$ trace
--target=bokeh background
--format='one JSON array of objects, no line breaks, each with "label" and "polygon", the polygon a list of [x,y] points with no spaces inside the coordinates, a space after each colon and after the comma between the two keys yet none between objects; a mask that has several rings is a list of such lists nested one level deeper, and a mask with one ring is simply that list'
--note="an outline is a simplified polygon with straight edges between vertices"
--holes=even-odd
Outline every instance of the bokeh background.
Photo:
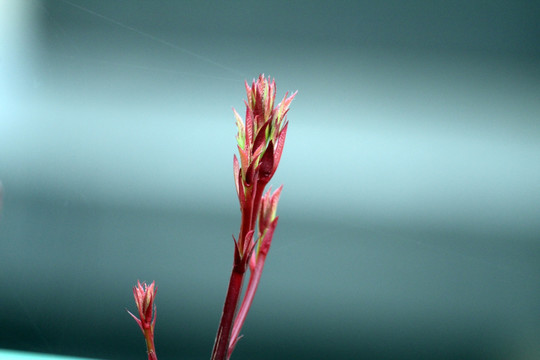
[{"label": "bokeh background", "polygon": [[279,99],[288,91],[299,91],[289,114],[290,128],[280,167],[272,183],[284,186],[279,208],[280,221],[259,290],[233,359],[540,359],[540,21],[539,1],[333,1],[209,2],[165,1],[0,0],[0,178],[3,196],[0,231],[0,348],[108,359],[145,359],[143,336],[124,308],[135,309],[131,289],[137,279],[158,282],[156,343],[160,359],[209,359],[232,262],[232,235],[238,232],[239,214],[232,173],[236,129],[231,107],[243,112],[244,82],[264,73],[277,79]]}]

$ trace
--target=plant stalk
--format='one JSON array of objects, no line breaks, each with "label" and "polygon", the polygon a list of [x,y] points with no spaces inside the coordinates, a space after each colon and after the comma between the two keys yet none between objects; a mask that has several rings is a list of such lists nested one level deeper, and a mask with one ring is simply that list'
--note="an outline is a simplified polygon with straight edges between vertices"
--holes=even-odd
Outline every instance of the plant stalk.
[{"label": "plant stalk", "polygon": [[237,262],[237,257],[235,257],[235,263],[232,270],[229,284],[218,331],[216,337],[211,359],[214,360],[227,360],[228,349],[234,317],[241,293],[243,280],[245,273],[245,265],[239,264]]},{"label": "plant stalk", "polygon": [[147,348],[148,360],[157,360],[157,356],[155,350],[154,342],[153,337],[153,333],[152,329],[148,329],[144,330],[144,335]]},{"label": "plant stalk", "polygon": [[256,292],[258,287],[264,266],[266,256],[257,261],[255,268],[251,271],[249,280],[247,288],[239,310],[237,315],[234,321],[234,326],[230,338],[230,342],[227,357],[228,360],[233,352],[237,342],[239,338],[240,331],[244,323],[253,301]]}]

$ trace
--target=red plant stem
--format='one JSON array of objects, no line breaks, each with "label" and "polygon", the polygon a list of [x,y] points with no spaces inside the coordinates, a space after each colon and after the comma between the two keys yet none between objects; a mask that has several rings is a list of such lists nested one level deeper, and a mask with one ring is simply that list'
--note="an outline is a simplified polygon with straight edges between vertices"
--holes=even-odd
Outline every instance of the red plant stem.
[{"label": "red plant stem", "polygon": [[256,226],[255,225],[259,211],[260,206],[263,194],[266,184],[267,183],[258,183],[256,187],[256,193],[254,198],[254,202],[251,223],[252,221],[252,226]]},{"label": "red plant stem", "polygon": [[[257,186],[256,182],[251,186],[246,188],[245,198],[245,202],[242,211],[242,215],[241,226],[238,240],[241,245],[241,252],[243,249],[243,245],[245,240],[245,236],[254,228],[256,216],[258,209],[254,208],[255,203],[257,199],[253,197],[254,191],[257,196]],[[240,254],[243,256],[246,254]]]},{"label": "red plant stem", "polygon": [[229,346],[234,317],[240,298],[243,280],[249,259],[250,253],[243,253],[250,247],[245,245],[245,241],[251,241],[251,239],[246,239],[246,235],[252,230],[254,230],[258,209],[254,207],[260,205],[260,198],[257,202],[257,196],[261,196],[257,187],[256,181],[252,186],[245,188],[245,201],[242,210],[242,217],[240,231],[236,251],[240,256],[235,256],[234,263],[230,279],[221,319],[216,338],[211,360],[226,360],[229,356]]},{"label": "red plant stem", "polygon": [[256,265],[250,275],[248,286],[241,305],[237,315],[234,321],[234,326],[230,338],[230,342],[228,352],[227,359],[229,359],[233,351],[238,340],[238,336],[246,318],[253,301],[263,271],[264,265],[266,259],[266,255],[260,254],[261,258],[257,261]]},{"label": "red plant stem", "polygon": [[242,285],[246,267],[242,264],[238,264],[235,255],[235,263],[231,275],[228,289],[224,305],[221,319],[217,334],[211,359],[214,360],[226,360],[226,359],[233,320],[242,289]]},{"label": "red plant stem", "polygon": [[147,348],[148,360],[157,360],[157,356],[155,350],[153,335],[153,333],[151,329],[148,329],[144,330],[144,335],[146,343]]}]

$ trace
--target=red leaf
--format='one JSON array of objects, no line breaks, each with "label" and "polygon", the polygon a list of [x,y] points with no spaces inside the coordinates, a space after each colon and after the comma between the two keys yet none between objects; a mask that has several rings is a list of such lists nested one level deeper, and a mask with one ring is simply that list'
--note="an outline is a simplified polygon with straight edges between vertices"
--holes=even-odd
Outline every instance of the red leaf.
[{"label": "red leaf", "polygon": [[[252,103],[252,93],[251,89],[248,84],[246,80],[245,82],[245,86],[248,100],[249,105],[250,104]],[[247,104],[246,105],[247,107]]]},{"label": "red leaf", "polygon": [[237,157],[234,154],[233,161],[233,167],[235,186],[239,200],[240,204],[240,208],[243,208],[244,200],[244,192],[243,187],[241,181],[241,169],[240,169]]},{"label": "red leaf", "polygon": [[283,128],[279,133],[274,154],[273,171],[275,172],[276,169],[279,164],[280,160],[283,150],[287,131],[288,125],[288,121]]},{"label": "red leaf", "polygon": [[251,230],[246,234],[244,242],[242,245],[243,247],[243,254],[241,255],[244,257],[242,258],[246,260],[246,264],[253,251],[256,244],[253,240],[254,230]]},{"label": "red leaf", "polygon": [[246,171],[248,164],[248,159],[247,150],[243,150],[238,146],[239,153],[240,157],[240,165],[242,170],[245,171]]},{"label": "red leaf", "polygon": [[277,216],[272,222],[265,233],[260,245],[259,250],[259,254],[262,254],[264,257],[268,254],[271,244],[274,232],[277,225],[278,220]]},{"label": "red leaf", "polygon": [[280,195],[283,188],[283,185],[281,185],[271,196],[271,205],[272,213],[275,215],[276,210]]},{"label": "red leaf", "polygon": [[253,184],[254,176],[254,171],[253,167],[254,163],[252,163],[248,168],[245,174],[245,184],[246,186],[250,186]]},{"label": "red leaf", "polygon": [[259,129],[255,139],[253,148],[256,149],[260,146],[266,142],[266,130],[268,127],[270,123],[270,121],[266,121],[263,126]]},{"label": "red leaf", "polygon": [[253,113],[250,109],[246,102],[246,113],[245,122],[246,122],[245,126],[246,138],[246,145],[245,147],[248,154],[251,150],[251,146],[253,138]]},{"label": "red leaf", "polygon": [[243,209],[245,205],[245,191],[244,186],[242,180],[240,180],[239,183],[239,196],[238,194],[240,205],[240,209]]},{"label": "red leaf", "polygon": [[272,141],[270,141],[266,150],[261,159],[259,167],[259,174],[260,178],[266,182],[270,180],[274,166],[274,160],[273,145]]}]

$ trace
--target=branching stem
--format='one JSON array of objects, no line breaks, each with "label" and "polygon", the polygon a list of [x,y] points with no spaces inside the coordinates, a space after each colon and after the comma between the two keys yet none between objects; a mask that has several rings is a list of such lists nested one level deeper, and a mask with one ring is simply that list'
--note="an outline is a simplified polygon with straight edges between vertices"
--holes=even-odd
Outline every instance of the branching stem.
[{"label": "branching stem", "polygon": [[216,338],[211,360],[226,360],[227,357],[229,341],[235,313],[238,302],[239,301],[242,288],[242,284],[245,272],[245,266],[243,269],[235,264],[232,271],[225,301],[222,315]]}]

